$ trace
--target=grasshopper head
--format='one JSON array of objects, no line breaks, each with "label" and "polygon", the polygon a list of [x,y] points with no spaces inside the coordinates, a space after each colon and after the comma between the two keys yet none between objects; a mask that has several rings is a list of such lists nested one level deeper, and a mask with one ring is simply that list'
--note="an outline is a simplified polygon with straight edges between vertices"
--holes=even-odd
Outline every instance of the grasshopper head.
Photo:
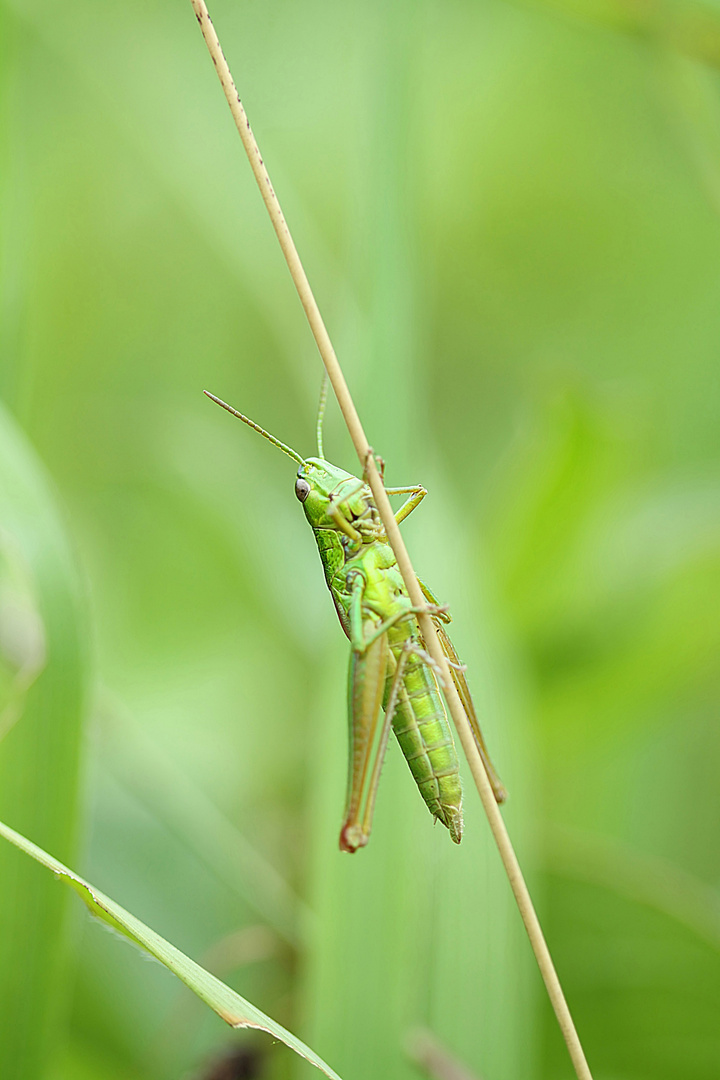
[{"label": "grasshopper head", "polygon": [[357,478],[322,458],[311,458],[302,462],[298,470],[295,486],[296,496],[302,504],[308,523],[314,528],[336,528],[334,522],[328,515],[328,508],[331,501],[335,504],[343,504],[358,494],[362,486]]}]

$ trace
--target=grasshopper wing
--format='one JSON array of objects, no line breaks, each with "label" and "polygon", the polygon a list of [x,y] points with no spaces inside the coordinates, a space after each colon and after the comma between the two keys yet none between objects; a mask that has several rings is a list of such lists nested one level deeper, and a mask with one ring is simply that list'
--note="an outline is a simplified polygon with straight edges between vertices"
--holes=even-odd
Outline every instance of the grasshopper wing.
[{"label": "grasshopper wing", "polygon": [[503,803],[507,797],[507,793],[490,759],[463,669],[455,649],[441,621],[435,617],[436,630],[444,653],[449,663],[450,671],[473,734],[477,748],[484,764],[497,803]]}]

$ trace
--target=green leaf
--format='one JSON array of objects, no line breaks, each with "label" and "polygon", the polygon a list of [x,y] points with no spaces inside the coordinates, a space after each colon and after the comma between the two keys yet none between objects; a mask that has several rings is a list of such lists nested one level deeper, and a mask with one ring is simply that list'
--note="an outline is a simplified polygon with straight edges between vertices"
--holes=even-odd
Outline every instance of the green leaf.
[{"label": "green leaf", "polygon": [[319,1069],[332,1080],[340,1080],[337,1074],[308,1047],[288,1031],[193,961],[131,914],[44,851],[0,821],[0,835],[50,870],[74,889],[95,916],[161,962],[218,1014],[226,1023],[235,1028],[251,1027],[268,1032]]}]

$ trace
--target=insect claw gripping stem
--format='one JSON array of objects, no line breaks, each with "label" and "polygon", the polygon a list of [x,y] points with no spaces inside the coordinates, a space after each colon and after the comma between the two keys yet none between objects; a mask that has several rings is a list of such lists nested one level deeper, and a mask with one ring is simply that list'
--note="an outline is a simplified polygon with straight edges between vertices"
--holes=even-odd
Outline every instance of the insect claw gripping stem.
[{"label": "insect claw gripping stem", "polygon": [[449,615],[449,604],[441,604],[429,603],[426,607],[427,612],[432,616],[437,618],[444,622],[445,620],[444,616]]},{"label": "insect claw gripping stem", "polygon": [[368,480],[368,464],[370,459],[374,459],[375,463],[380,479],[384,483],[384,478],[385,460],[380,456],[375,454],[373,448],[369,446],[365,457],[365,461],[363,471],[363,479],[367,484]]},{"label": "insect claw gripping stem", "polygon": [[468,669],[467,665],[462,663],[454,662],[446,657],[446,662],[450,668],[464,674]]}]

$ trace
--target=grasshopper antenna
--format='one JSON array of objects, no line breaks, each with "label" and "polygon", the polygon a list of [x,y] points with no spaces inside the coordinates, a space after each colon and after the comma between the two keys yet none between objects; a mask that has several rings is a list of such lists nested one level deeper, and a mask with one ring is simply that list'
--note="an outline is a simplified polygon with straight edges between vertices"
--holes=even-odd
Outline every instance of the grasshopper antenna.
[{"label": "grasshopper antenna", "polygon": [[226,403],[205,389],[204,394],[210,399],[253,429],[286,454],[301,465],[305,463],[303,458],[289,446],[283,443],[245,415],[236,410]]},{"label": "grasshopper antenna", "polygon": [[316,429],[317,435],[317,441],[318,457],[324,461],[322,428],[327,399],[328,387],[328,374],[326,369],[324,369],[322,379]]}]

